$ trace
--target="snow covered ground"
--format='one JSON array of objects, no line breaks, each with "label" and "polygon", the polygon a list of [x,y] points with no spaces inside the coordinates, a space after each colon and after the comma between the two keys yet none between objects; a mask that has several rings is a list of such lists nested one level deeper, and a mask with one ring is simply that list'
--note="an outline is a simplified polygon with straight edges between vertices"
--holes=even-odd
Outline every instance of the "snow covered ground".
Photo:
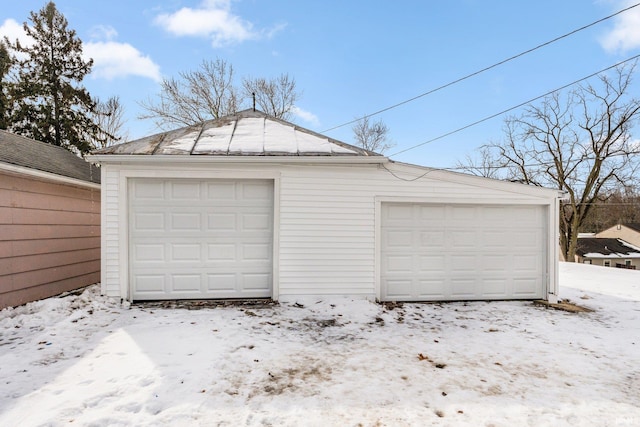
[{"label": "snow covered ground", "polygon": [[640,426],[640,272],[562,263],[561,268],[561,297],[596,311],[589,313],[572,313],[536,306],[529,302],[487,302],[385,306],[358,300],[303,301],[299,304],[255,306],[225,306],[199,309],[123,306],[100,295],[95,285],[78,296],[49,299],[0,312],[0,426],[144,426],[148,425],[189,426],[402,426],[406,425],[497,426]]}]

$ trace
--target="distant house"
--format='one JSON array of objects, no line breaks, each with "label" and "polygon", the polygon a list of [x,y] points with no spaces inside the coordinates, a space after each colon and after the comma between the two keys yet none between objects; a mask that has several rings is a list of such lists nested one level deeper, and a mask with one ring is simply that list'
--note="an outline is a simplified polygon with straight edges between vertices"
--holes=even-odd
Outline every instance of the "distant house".
[{"label": "distant house", "polygon": [[615,225],[596,234],[596,237],[607,238],[618,238],[630,243],[635,246],[640,247],[640,223],[627,223],[623,224],[619,223],[620,224]]},{"label": "distant house", "polygon": [[18,305],[98,282],[100,277],[100,173],[97,168],[65,149],[0,130],[0,308]]},{"label": "distant house", "polygon": [[395,162],[388,158],[249,109],[227,117],[133,141],[94,152],[88,160],[100,164],[104,189],[102,208],[102,293],[115,298],[133,300],[249,298],[269,298],[280,300],[337,295],[392,301],[557,299],[558,191]]},{"label": "distant house", "polygon": [[621,239],[612,238],[583,237],[578,239],[578,244],[576,252],[576,262],[609,267],[613,267],[633,269],[640,269],[640,248]]}]

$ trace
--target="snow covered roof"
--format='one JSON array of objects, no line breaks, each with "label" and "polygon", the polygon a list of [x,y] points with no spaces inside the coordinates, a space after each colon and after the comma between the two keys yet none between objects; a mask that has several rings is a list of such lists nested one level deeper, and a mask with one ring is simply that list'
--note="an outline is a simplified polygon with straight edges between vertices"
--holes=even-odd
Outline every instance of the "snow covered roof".
[{"label": "snow covered roof", "polygon": [[246,110],[236,114],[152,136],[91,152],[95,155],[157,155],[228,156],[381,156],[381,155],[330,138],[300,127],[288,122],[271,117],[260,111]]},{"label": "snow covered roof", "polygon": [[576,253],[584,258],[610,258],[614,259],[619,258],[640,258],[640,248],[637,247],[621,239],[613,238],[600,238],[590,237],[588,238],[579,238]]}]

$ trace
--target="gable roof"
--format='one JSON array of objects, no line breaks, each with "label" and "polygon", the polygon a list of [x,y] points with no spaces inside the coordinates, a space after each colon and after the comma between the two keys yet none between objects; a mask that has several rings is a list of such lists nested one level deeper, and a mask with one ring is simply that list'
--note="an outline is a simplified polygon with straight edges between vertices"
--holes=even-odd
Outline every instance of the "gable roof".
[{"label": "gable roof", "polygon": [[588,258],[640,258],[640,249],[621,239],[611,238],[600,238],[591,237],[587,238],[578,238],[576,253],[577,255]]},{"label": "gable roof", "polygon": [[5,131],[0,129],[0,162],[66,177],[98,184],[100,183],[100,169],[64,148],[41,142]]},{"label": "gable roof", "polygon": [[622,223],[621,225],[625,226],[635,231],[640,233],[640,223]]},{"label": "gable roof", "polygon": [[140,155],[243,156],[382,156],[376,153],[332,139],[288,122],[274,118],[260,111],[245,110],[235,114],[187,127],[146,137],[92,152],[95,155]]}]

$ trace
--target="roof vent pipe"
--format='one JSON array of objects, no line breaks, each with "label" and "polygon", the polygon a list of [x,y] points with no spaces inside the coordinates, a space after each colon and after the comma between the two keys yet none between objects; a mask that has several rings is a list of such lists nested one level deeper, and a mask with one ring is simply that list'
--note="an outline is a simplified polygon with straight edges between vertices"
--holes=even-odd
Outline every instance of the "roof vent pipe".
[{"label": "roof vent pipe", "polygon": [[256,93],[254,92],[252,92],[253,104],[253,112],[257,111],[256,110]]}]

